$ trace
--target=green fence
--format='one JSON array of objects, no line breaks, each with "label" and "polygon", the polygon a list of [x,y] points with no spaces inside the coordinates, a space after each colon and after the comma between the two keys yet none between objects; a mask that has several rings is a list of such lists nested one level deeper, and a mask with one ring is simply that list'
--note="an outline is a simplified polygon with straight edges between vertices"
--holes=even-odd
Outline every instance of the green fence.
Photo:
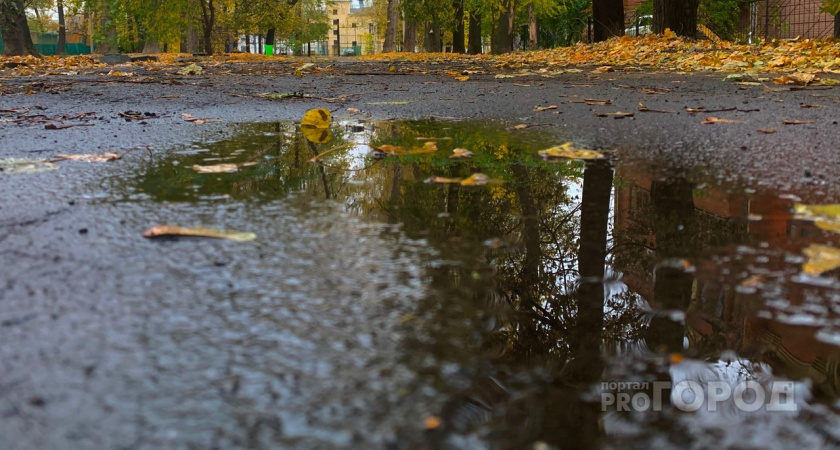
[{"label": "green fence", "polygon": [[[53,33],[31,32],[30,34],[37,51],[43,55],[55,55],[57,51],[58,33]],[[79,34],[69,33],[66,35],[65,54],[71,55],[90,54],[91,50],[87,36]],[[0,35],[0,54],[4,49],[2,35]]]}]

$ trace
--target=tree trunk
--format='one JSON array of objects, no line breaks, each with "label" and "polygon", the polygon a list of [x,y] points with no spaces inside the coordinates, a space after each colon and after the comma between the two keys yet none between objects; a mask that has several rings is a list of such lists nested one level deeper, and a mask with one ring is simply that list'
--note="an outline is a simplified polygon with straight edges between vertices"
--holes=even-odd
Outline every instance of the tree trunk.
[{"label": "tree trunk", "polygon": [[453,31],[453,41],[452,52],[462,54],[466,52],[465,45],[464,11],[463,0],[454,0],[453,5],[455,16],[455,25]]},{"label": "tree trunk", "polygon": [[405,36],[403,46],[403,52],[415,52],[417,44],[417,22],[413,19],[406,19],[404,24],[405,30]]},{"label": "tree trunk", "polygon": [[529,24],[528,28],[529,34],[528,49],[536,49],[538,45],[538,34],[537,19],[535,10],[533,2],[528,5],[528,9]]},{"label": "tree trunk", "polygon": [[275,41],[275,36],[276,30],[273,26],[272,28],[269,28],[266,34],[265,41],[262,45],[266,46],[265,51],[267,52],[269,51],[268,46],[271,46],[271,51],[273,55],[273,48]]},{"label": "tree trunk", "polygon": [[36,50],[32,41],[24,9],[23,0],[7,0],[0,3],[0,28],[4,43],[4,54],[7,56],[20,56],[31,55],[40,56]]},{"label": "tree trunk", "polygon": [[58,35],[57,47],[56,54],[62,54],[66,52],[66,28],[64,10],[64,5],[63,0],[57,0],[56,4],[57,6],[58,26],[59,24]]},{"label": "tree trunk", "polygon": [[251,50],[251,37],[250,33],[245,35],[246,53],[252,53]]},{"label": "tree trunk", "polygon": [[387,20],[385,36],[383,47],[383,52],[388,53],[396,51],[397,36],[399,27],[399,0],[388,0],[387,9]]},{"label": "tree trunk", "polygon": [[505,8],[500,14],[495,32],[491,44],[491,52],[494,54],[501,54],[511,52],[513,48],[513,21],[515,17],[515,5],[514,0],[505,0],[504,6]]},{"label": "tree trunk", "polygon": [[208,55],[212,55],[213,51],[212,44],[212,33],[215,22],[215,8],[213,0],[201,0],[200,3],[202,11],[204,44],[205,52]]},{"label": "tree trunk", "polygon": [[469,13],[469,25],[468,48],[469,54],[481,54],[483,50],[482,47],[482,35],[481,12],[478,8]]},{"label": "tree trunk", "polygon": [[663,33],[665,29],[669,29],[679,36],[695,38],[697,26],[697,13],[700,0],[654,0],[653,28],[653,32],[659,34]]},{"label": "tree trunk", "polygon": [[833,37],[838,38],[840,38],[840,13],[836,13],[834,17]]},{"label": "tree trunk", "polygon": [[442,37],[442,29],[436,24],[428,23],[425,25],[424,46],[424,51],[430,53],[441,52],[443,44]]},{"label": "tree trunk", "polygon": [[622,36],[624,33],[624,13],[623,0],[593,0],[592,9],[593,7],[593,38],[595,42],[603,41],[616,36]]}]

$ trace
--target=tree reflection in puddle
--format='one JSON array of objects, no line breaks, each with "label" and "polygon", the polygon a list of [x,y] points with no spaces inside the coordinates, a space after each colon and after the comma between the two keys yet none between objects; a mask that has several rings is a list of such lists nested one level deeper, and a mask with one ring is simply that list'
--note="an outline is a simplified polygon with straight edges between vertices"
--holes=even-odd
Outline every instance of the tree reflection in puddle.
[{"label": "tree reflection in puddle", "polygon": [[[741,194],[732,187],[709,187],[701,171],[655,171],[646,162],[614,166],[606,161],[545,163],[536,152],[557,144],[546,132],[526,130],[511,133],[500,124],[430,121],[394,122],[334,127],[329,142],[316,144],[306,139],[295,124],[243,125],[235,138],[176,152],[138,179],[138,189],[153,200],[202,202],[245,201],[258,204],[291,196],[303,202],[335,201],[368,220],[399,224],[408,237],[423,239],[440,252],[426,267],[429,294],[405,320],[404,364],[416,374],[415,392],[404,394],[407,402],[419,395],[441,405],[434,413],[443,424],[419,437],[412,422],[399,434],[406,442],[420,439],[433,448],[486,445],[511,449],[545,444],[562,448],[630,443],[641,446],[821,446],[836,443],[829,429],[834,416],[823,405],[834,400],[839,390],[836,307],[839,290],[836,277],[802,277],[799,254],[808,242],[840,242],[789,213],[792,202],[773,192]],[[601,404],[610,382],[655,382],[772,381],[771,373],[794,380],[812,380],[816,397],[827,402],[806,404],[805,383],[796,385],[800,413],[681,412],[668,400],[671,390],[665,390],[662,411],[622,411]],[[482,186],[423,183],[428,177],[465,178],[480,172],[505,183]],[[410,149],[437,141],[437,152],[371,157],[372,148],[385,144]],[[221,163],[237,164],[236,173],[198,174],[191,166]],[[469,159],[450,159],[454,148],[466,148],[475,154]]]}]

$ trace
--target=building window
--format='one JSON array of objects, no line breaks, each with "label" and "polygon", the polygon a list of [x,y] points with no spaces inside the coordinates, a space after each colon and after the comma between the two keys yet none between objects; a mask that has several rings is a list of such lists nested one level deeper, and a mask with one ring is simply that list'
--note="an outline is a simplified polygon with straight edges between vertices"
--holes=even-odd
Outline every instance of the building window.
[{"label": "building window", "polygon": [[338,30],[333,30],[333,35],[334,35],[338,36],[339,32]]},{"label": "building window", "polygon": [[336,39],[337,40],[333,40],[333,45],[337,46],[339,45],[339,41]]},{"label": "building window", "polygon": [[356,28],[357,27],[357,23],[352,23],[351,26],[352,28]]},{"label": "building window", "polygon": [[375,24],[371,23],[369,25],[369,33],[371,33],[371,35],[374,31],[374,25]]},{"label": "building window", "polygon": [[333,21],[333,25],[338,26],[339,24],[339,19],[334,19]]},{"label": "building window", "polygon": [[333,9],[333,10],[332,14],[334,15],[338,15],[338,11],[337,9]]}]

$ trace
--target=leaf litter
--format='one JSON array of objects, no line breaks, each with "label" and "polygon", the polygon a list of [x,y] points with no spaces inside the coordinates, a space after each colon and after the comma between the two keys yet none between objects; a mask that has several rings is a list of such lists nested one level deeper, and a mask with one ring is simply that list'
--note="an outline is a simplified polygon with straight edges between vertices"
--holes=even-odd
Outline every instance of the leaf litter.
[{"label": "leaf litter", "polygon": [[143,232],[142,236],[148,238],[185,236],[186,237],[201,237],[219,239],[225,239],[240,242],[252,241],[257,237],[255,233],[230,230],[207,228],[202,226],[191,228],[185,228],[177,226],[165,225],[156,225]]}]

